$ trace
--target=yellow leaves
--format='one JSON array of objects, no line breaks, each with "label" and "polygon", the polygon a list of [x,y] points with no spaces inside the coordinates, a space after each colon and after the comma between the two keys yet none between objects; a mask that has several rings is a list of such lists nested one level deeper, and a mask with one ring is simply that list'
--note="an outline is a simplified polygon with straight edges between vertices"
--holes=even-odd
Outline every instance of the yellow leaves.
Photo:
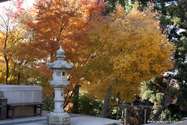
[{"label": "yellow leaves", "polygon": [[[124,100],[128,100],[135,95],[139,93],[138,87],[142,81],[147,81],[153,77],[158,76],[169,69],[173,67],[172,63],[170,59],[172,47],[167,41],[166,36],[164,36],[158,28],[160,22],[153,17],[159,14],[150,10],[152,6],[145,11],[141,12],[135,6],[129,14],[125,14],[123,9],[121,7],[117,7],[115,14],[112,14],[104,19],[96,22],[93,21],[92,24],[94,28],[92,31],[88,32],[89,40],[92,44],[91,48],[96,48],[97,53],[109,52],[101,56],[95,57],[99,60],[103,62],[101,63],[90,63],[93,67],[89,67],[89,70],[93,71],[97,71],[97,68],[107,74],[104,78],[97,77],[94,73],[94,78],[99,79],[103,82],[96,83],[100,80],[96,80],[92,89],[93,90],[89,92],[98,94],[94,91],[102,89],[98,93],[102,92],[106,93],[107,89],[103,89],[104,85],[107,88],[112,84],[113,86],[113,94],[119,92]],[[108,68],[113,68],[110,73],[104,71]],[[107,61],[111,63],[110,67],[106,66]],[[118,79],[117,83],[112,81],[117,78]],[[96,69],[92,69],[96,65],[97,65]],[[103,57],[107,57],[106,60],[103,59]],[[100,65],[103,63],[105,65]],[[102,67],[102,69],[97,67]],[[98,96],[101,97],[101,95]]]},{"label": "yellow leaves", "polygon": [[113,17],[117,17],[114,15],[118,15],[117,14],[121,16],[127,15],[125,13],[125,11],[121,5],[119,3],[116,7],[116,14],[110,14],[113,15],[112,19],[116,19]]},{"label": "yellow leaves", "polygon": [[137,6],[134,6],[132,10],[129,15],[129,16],[138,18],[139,20],[143,15],[145,13],[141,13],[138,9]]}]

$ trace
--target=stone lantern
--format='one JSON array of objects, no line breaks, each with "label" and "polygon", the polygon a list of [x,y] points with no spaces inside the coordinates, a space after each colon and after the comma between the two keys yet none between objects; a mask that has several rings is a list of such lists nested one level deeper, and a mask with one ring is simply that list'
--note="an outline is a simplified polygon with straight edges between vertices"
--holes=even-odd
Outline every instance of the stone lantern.
[{"label": "stone lantern", "polygon": [[64,88],[67,87],[70,83],[70,82],[66,80],[67,75],[66,70],[71,69],[72,69],[74,65],[71,62],[70,64],[65,61],[64,62],[65,54],[64,56],[65,52],[66,51],[62,50],[61,45],[60,48],[56,53],[57,61],[55,61],[52,63],[48,63],[47,66],[48,68],[53,70],[53,80],[49,82],[52,87],[54,87],[55,92],[54,105],[54,111],[50,113],[47,117],[47,124],[50,125],[69,125],[70,123],[70,117],[63,109],[64,99],[63,94],[64,96]]}]

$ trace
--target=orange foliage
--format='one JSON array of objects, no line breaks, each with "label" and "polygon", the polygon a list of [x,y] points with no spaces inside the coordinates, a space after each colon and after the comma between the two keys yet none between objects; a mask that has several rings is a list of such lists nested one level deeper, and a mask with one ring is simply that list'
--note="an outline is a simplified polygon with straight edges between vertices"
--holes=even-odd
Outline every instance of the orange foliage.
[{"label": "orange foliage", "polygon": [[[58,49],[59,45],[61,45],[65,52],[66,57],[65,60],[71,62],[75,64],[75,67],[69,72],[69,76],[68,80],[75,85],[69,85],[69,89],[73,90],[73,86],[80,83],[80,78],[82,77],[82,73],[80,72],[80,68],[84,65],[89,57],[89,53],[85,50],[87,49],[87,44],[85,40],[84,41],[85,30],[89,29],[89,23],[93,17],[97,17],[101,16],[105,4],[101,1],[97,0],[98,1],[89,1],[81,0],[83,1],[71,0],[46,0],[44,1],[36,0],[34,7],[30,13],[31,14],[30,19],[22,23],[28,26],[28,30],[33,34],[33,39],[29,42],[23,43],[18,46],[19,51],[17,51],[14,55],[19,57],[19,59],[29,60],[28,64],[33,68],[27,69],[27,72],[30,77],[36,77],[36,74],[42,77],[42,75],[49,80],[51,79],[52,75],[51,71],[47,70],[46,63],[52,62],[57,59],[55,56]],[[38,71],[38,73],[33,73]],[[42,63],[38,61],[44,62]]]}]

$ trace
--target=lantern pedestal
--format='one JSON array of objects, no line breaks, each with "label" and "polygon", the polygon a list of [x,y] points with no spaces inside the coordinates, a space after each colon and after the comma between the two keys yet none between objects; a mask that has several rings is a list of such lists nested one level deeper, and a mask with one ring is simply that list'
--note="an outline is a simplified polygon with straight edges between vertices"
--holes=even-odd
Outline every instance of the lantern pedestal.
[{"label": "lantern pedestal", "polygon": [[61,113],[51,112],[52,113],[48,114],[47,119],[47,124],[50,125],[70,125],[70,116],[65,112]]},{"label": "lantern pedestal", "polygon": [[[64,89],[69,83],[69,81],[62,81],[62,83],[61,84],[57,84],[57,81],[56,83],[53,79],[53,81],[50,81],[51,86],[54,87],[55,93],[54,104],[55,102],[54,107],[54,111],[49,114],[48,113],[47,120],[47,124],[50,125],[70,125],[70,117],[66,112],[65,113],[63,109],[64,99]],[[56,84],[53,84],[54,83]]]}]

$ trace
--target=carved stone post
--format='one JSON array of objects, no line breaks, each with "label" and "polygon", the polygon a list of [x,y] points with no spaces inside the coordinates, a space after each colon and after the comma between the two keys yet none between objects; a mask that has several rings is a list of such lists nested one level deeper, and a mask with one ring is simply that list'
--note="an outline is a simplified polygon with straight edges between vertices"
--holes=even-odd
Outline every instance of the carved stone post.
[{"label": "carved stone post", "polygon": [[74,65],[71,62],[70,64],[65,61],[64,62],[65,55],[65,51],[62,50],[61,45],[60,48],[56,53],[57,61],[55,61],[52,63],[48,63],[47,66],[48,68],[53,70],[53,80],[49,82],[52,87],[54,87],[55,92],[55,96],[54,101],[55,102],[54,107],[54,111],[50,113],[47,117],[47,124],[50,125],[69,125],[70,123],[70,117],[63,109],[64,99],[63,94],[64,96],[64,88],[68,86],[70,83],[70,82],[66,80],[67,75],[66,70],[73,68]]}]

